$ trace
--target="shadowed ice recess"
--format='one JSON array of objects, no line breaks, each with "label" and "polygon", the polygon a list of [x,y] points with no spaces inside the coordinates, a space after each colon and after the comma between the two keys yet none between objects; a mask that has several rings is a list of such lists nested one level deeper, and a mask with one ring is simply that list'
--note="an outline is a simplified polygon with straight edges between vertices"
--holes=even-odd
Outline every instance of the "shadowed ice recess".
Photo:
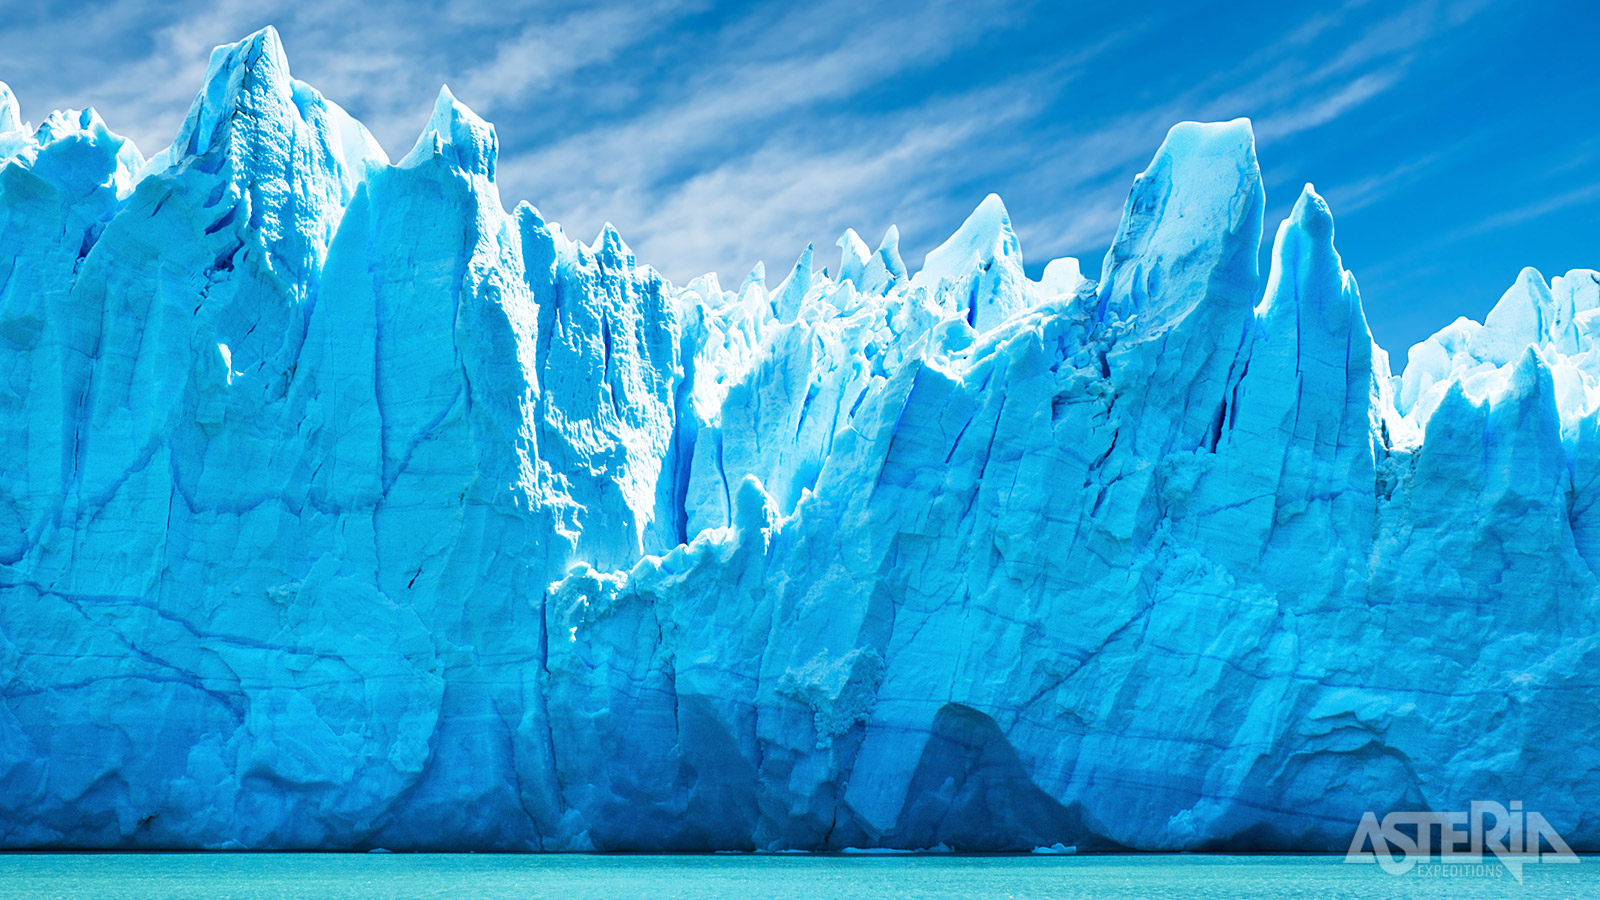
[{"label": "shadowed ice recess", "polygon": [[275,31],[218,49],[176,141],[147,162],[92,111],[55,113],[31,132],[0,88],[0,847],[526,849],[1118,848],[1344,850],[1364,810],[1464,810],[1472,800],[1523,801],[1579,849],[1600,850],[1600,505],[1600,274],[1522,275],[1481,325],[1462,319],[1413,349],[1400,377],[1370,337],[1353,277],[1341,267],[1328,207],[1309,185],[1278,230],[1262,284],[1263,192],[1248,121],[1176,125],[1134,187],[1097,285],[1060,259],[1030,282],[1005,208],[993,195],[912,275],[891,229],[876,250],[848,231],[832,278],[808,249],[774,288],[759,267],[733,292],[708,275],[679,289],[639,263],[612,228],[585,246],[525,204],[505,212],[495,187],[496,132],[444,90],[420,139],[397,165],[346,112],[291,76]]}]

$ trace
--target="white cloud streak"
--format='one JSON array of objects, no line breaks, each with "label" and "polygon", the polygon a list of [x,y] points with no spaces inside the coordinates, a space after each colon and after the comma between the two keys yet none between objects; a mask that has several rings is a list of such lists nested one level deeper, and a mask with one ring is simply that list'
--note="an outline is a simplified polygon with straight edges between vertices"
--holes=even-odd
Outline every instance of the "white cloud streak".
[{"label": "white cloud streak", "polygon": [[[825,248],[846,225],[872,238],[893,220],[902,227],[909,262],[944,238],[984,193],[1004,185],[1029,185],[1016,222],[1031,260],[1073,252],[1093,262],[1115,230],[1129,183],[1174,121],[1251,115],[1261,144],[1277,144],[1343,120],[1403,83],[1419,53],[1474,11],[1429,1],[1391,10],[1359,2],[1307,18],[1280,39],[1165,95],[1147,95],[1100,119],[1060,105],[1083,78],[1102,86],[1158,19],[1084,42],[1002,80],[945,75],[931,96],[906,95],[905,73],[932,66],[1019,24],[1011,11],[948,1],[931,3],[913,14],[873,20],[845,0],[725,15],[710,32],[682,33],[708,7],[706,0],[647,0],[595,4],[457,2],[436,11],[393,9],[379,15],[360,0],[224,0],[188,8],[144,0],[112,0],[81,21],[47,20],[0,30],[0,60],[37,80],[19,91],[27,115],[39,121],[46,105],[95,104],[149,154],[169,140],[200,83],[210,48],[273,22],[281,29],[295,74],[363,119],[394,156],[403,153],[421,127],[440,83],[502,126],[501,196],[532,199],[548,215],[586,236],[615,220],[642,257],[680,282],[709,268],[737,278],[759,258],[780,269],[810,240]],[[1404,179],[1395,173],[1351,187],[1350,208],[1375,202]],[[135,51],[114,59],[79,53],[45,79],[64,47],[131,45]],[[691,55],[657,59],[674,41],[696,41]]]}]

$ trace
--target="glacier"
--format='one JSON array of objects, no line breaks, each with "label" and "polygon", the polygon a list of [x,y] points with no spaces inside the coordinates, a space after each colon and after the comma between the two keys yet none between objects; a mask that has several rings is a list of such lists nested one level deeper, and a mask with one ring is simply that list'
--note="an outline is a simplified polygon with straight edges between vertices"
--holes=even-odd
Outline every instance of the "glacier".
[{"label": "glacier", "polygon": [[892,228],[875,249],[849,230],[832,277],[810,246],[774,287],[760,265],[733,291],[709,275],[678,288],[641,263],[610,225],[590,244],[498,194],[496,131],[444,90],[414,147],[396,163],[345,110],[291,76],[278,35],[269,28],[216,53],[174,144],[147,159],[91,110],[55,112],[33,129],[0,89],[0,848],[663,850],[912,849],[1344,850],[1364,810],[1463,809],[1472,799],[1521,800],[1581,850],[1600,848],[1600,368],[1600,273],[1522,273],[1482,324],[1462,319],[1412,349],[1399,375],[1370,337],[1354,277],[1341,265],[1328,204],[1308,185],[1276,233],[1263,278],[1264,192],[1248,121],[1176,125],[1134,185],[1097,283],[1064,258],[1030,281],[1006,208],[993,195],[912,274]]}]

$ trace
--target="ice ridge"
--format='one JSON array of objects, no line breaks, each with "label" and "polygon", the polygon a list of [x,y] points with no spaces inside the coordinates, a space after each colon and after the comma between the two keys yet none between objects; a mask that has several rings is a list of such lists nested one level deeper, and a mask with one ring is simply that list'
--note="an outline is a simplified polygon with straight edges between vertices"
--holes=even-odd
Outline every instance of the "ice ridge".
[{"label": "ice ridge", "polygon": [[444,89],[417,142],[397,165],[345,111],[294,78],[272,28],[216,51],[177,138],[148,161],[90,110],[54,113],[31,129],[0,84],[0,848],[506,849],[510,850],[911,849],[1343,850],[1365,810],[1464,809],[1473,799],[1522,800],[1579,849],[1600,850],[1600,693],[1590,681],[1600,662],[1600,273],[1522,274],[1482,324],[1461,319],[1412,349],[1399,376],[1373,341],[1325,201],[1307,184],[1259,271],[1265,198],[1248,121],[1176,125],[1134,186],[1097,284],[1066,258],[1029,281],[1008,212],[992,194],[912,273],[892,227],[876,247],[847,230],[833,278],[807,248],[775,288],[760,265],[732,292],[710,274],[679,288],[639,261],[613,227],[584,244],[525,203],[506,211],[497,192],[495,130]]}]

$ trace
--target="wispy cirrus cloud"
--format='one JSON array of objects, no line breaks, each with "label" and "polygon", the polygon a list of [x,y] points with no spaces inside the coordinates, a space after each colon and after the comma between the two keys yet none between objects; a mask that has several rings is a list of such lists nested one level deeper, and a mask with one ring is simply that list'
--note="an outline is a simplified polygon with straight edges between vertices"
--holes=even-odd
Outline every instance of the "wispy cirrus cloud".
[{"label": "wispy cirrus cloud", "polygon": [[[271,23],[282,32],[294,72],[365,121],[393,156],[410,148],[441,83],[496,124],[501,136],[501,195],[533,202],[576,235],[592,236],[607,219],[619,225],[640,256],[680,282],[709,269],[736,280],[759,259],[780,270],[810,241],[825,249],[846,226],[870,240],[895,221],[912,267],[990,190],[1006,197],[1032,268],[1055,255],[1080,255],[1091,273],[1115,230],[1130,183],[1176,120],[1252,117],[1275,212],[1309,179],[1362,228],[1340,228],[1348,262],[1382,273],[1381,290],[1416,293],[1424,288],[1417,247],[1453,247],[1488,229],[1525,235],[1546,216],[1570,217],[1594,202],[1580,166],[1564,181],[1500,164],[1535,145],[1512,146],[1508,122],[1539,122],[1549,173],[1593,132],[1563,125],[1541,91],[1522,91],[1513,104],[1497,80],[1575,57],[1517,52],[1516,36],[1550,32],[1552,22],[1504,0],[1379,2],[1352,0],[1334,8],[1298,10],[1261,0],[1223,6],[1159,5],[1134,14],[1110,5],[939,1],[868,11],[839,0],[805,6],[696,0],[455,2],[438,8],[416,2],[246,0],[89,0],[88,7],[47,2],[0,21],[0,79],[11,81],[33,121],[52,107],[92,104],[150,153],[170,139],[202,77],[209,49]],[[1551,72],[1575,85],[1600,83],[1580,70]],[[1380,333],[1390,309],[1380,301],[1370,315]]]},{"label": "wispy cirrus cloud", "polygon": [[[107,68],[77,88],[109,106],[114,126],[130,132],[148,152],[163,144],[199,83],[210,48],[273,21],[283,31],[295,73],[361,117],[394,155],[405,152],[440,82],[501,126],[503,196],[528,198],[584,234],[609,218],[622,223],[645,255],[679,278],[706,268],[737,271],[849,225],[911,215],[928,221],[901,221],[910,251],[929,249],[987,189],[1029,180],[1060,199],[1045,217],[1017,222],[1036,255],[1078,252],[1110,238],[1128,183],[1174,120],[1254,115],[1261,141],[1282,140],[1337,120],[1390,89],[1403,76],[1403,55],[1436,35],[1444,15],[1432,7],[1408,9],[1373,22],[1318,65],[1307,64],[1307,51],[1347,25],[1348,10],[1314,16],[1277,44],[1255,49],[1228,69],[1208,71],[1178,92],[1088,114],[1080,127],[1029,129],[1058,113],[1074,82],[1140,61],[1140,38],[1168,23],[1163,15],[1079,40],[993,79],[961,68],[993,61],[959,56],[988,37],[1032,26],[1038,16],[997,5],[934,3],[891,23],[861,21],[849,3],[827,2],[803,10],[769,5],[735,10],[704,31],[686,34],[678,26],[712,8],[702,0],[587,5],[458,3],[437,20],[371,15],[368,4],[338,0],[313,5],[225,0],[193,8],[120,0],[101,10],[107,31],[147,21],[145,51]],[[935,179],[974,185],[970,196],[951,196]],[[926,78],[906,77],[955,60],[954,70]],[[577,73],[598,68],[579,93],[572,88]]]},{"label": "wispy cirrus cloud", "polygon": [[467,69],[455,82],[457,93],[472,100],[483,114],[491,115],[501,110],[514,110],[540,90],[554,87],[584,68],[614,63],[620,53],[649,42],[657,33],[683,18],[708,9],[710,2],[686,2],[682,0],[642,0],[633,3],[576,7],[555,19],[540,18],[525,24],[495,46],[488,59]]}]

